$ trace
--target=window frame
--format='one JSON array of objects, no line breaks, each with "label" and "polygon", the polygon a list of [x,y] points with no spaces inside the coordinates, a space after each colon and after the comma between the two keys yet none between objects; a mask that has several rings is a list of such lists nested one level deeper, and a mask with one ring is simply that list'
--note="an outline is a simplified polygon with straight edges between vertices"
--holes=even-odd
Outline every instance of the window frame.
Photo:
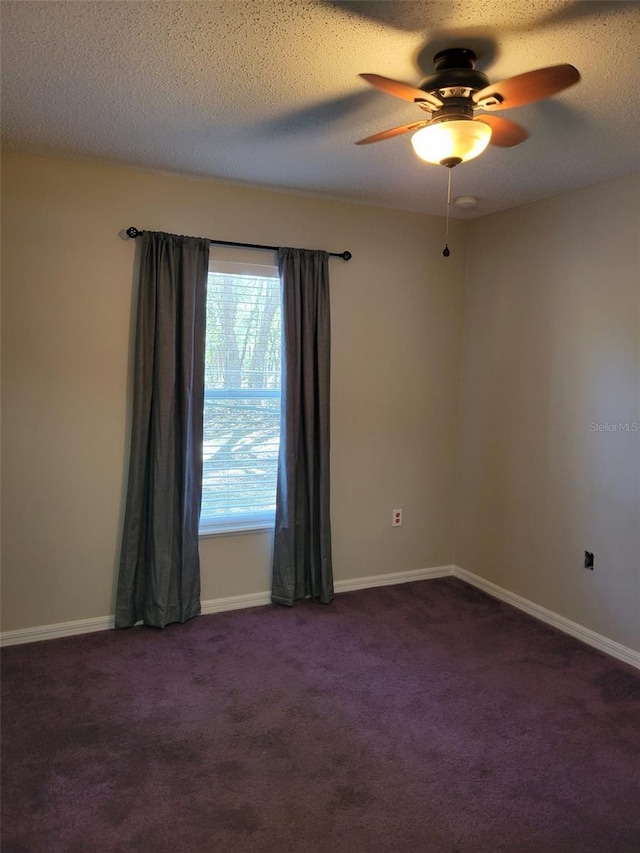
[{"label": "window frame", "polygon": [[[209,266],[208,273],[220,273],[228,275],[249,275],[254,277],[275,279],[280,282],[276,258],[273,252],[258,251],[216,246],[212,245],[210,249]],[[199,538],[243,534],[273,530],[275,523],[275,508],[272,510],[244,514],[234,519],[230,516],[216,520],[200,516],[199,525]],[[281,389],[208,389],[205,384],[205,402],[208,397],[236,398],[265,397],[274,397],[281,398]],[[205,494],[204,483],[204,458],[203,461],[203,499]],[[203,437],[203,456],[204,454],[204,435]],[[254,393],[259,390],[263,393]]]}]

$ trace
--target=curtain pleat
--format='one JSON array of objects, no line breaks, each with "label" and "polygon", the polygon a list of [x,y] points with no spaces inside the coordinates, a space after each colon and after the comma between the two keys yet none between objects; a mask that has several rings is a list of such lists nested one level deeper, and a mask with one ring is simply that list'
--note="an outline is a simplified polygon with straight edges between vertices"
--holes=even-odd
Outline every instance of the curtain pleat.
[{"label": "curtain pleat", "polygon": [[202,489],[202,438],[206,297],[209,245],[208,240],[146,231],[142,236],[136,326],[133,411],[128,484],[116,605],[116,627],[129,627],[140,621],[159,628],[173,622],[183,622],[200,613],[200,578],[198,531]]},{"label": "curtain pleat", "polygon": [[331,547],[329,459],[330,441],[330,318],[328,259],[327,252],[283,248],[277,251],[282,290],[283,346],[282,411],[272,577],[272,602],[291,606],[296,599],[308,597],[328,604],[333,596],[333,580]]}]

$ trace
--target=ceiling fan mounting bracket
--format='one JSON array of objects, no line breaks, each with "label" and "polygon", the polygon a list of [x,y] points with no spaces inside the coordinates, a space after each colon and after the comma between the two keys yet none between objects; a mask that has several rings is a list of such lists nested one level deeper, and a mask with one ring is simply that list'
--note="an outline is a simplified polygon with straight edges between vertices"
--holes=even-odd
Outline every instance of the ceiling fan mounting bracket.
[{"label": "ceiling fan mounting bracket", "polygon": [[433,62],[435,70],[439,71],[452,68],[465,68],[474,69],[477,57],[474,51],[468,48],[448,48],[442,50],[435,54]]},{"label": "ceiling fan mounting bracket", "polygon": [[491,94],[479,101],[476,105],[478,108],[485,109],[493,109],[497,108],[504,102],[504,98],[498,93],[496,92]]}]

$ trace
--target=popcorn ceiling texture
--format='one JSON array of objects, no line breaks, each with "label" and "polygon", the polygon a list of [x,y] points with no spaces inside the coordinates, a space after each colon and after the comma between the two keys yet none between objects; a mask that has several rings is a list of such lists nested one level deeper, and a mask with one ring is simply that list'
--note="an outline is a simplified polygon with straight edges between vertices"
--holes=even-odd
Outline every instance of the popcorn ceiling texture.
[{"label": "popcorn ceiling texture", "polygon": [[357,76],[359,72],[375,72],[416,84],[429,72],[433,53],[445,46],[468,46],[479,52],[479,65],[494,81],[546,65],[570,62],[582,71],[582,83],[551,100],[510,111],[507,116],[529,129],[532,138],[513,150],[494,148],[454,173],[454,193],[478,196],[476,210],[455,212],[457,216],[477,216],[629,173],[638,168],[639,88],[636,57],[640,34],[640,5],[636,2],[442,2],[300,2],[296,0],[227,0],[219,2],[2,2],[3,142],[11,150],[107,160],[135,166],[319,194],[404,209],[442,214],[446,171],[417,161],[406,135],[365,149],[353,146],[356,139],[421,117],[414,106],[371,89]]}]

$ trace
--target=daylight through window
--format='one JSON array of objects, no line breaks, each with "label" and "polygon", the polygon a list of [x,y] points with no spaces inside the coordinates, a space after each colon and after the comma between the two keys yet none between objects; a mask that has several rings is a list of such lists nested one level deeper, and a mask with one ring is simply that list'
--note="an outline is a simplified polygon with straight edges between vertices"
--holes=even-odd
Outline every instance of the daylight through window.
[{"label": "daylight through window", "polygon": [[274,519],[280,427],[281,326],[280,289],[277,267],[213,261],[208,278],[207,296],[203,463],[203,494],[200,527],[202,533],[257,528],[272,525]]}]

